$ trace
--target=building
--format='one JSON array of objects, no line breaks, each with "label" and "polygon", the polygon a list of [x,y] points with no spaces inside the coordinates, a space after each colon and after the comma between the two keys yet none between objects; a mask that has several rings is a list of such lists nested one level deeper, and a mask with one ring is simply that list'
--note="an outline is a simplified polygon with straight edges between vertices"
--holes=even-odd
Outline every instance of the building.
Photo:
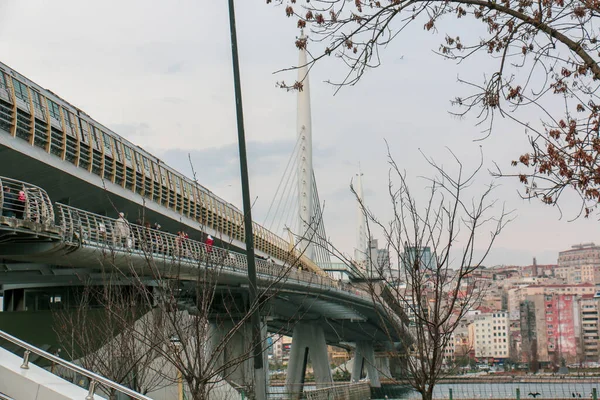
[{"label": "building", "polygon": [[585,362],[596,362],[600,361],[599,344],[599,329],[598,325],[599,313],[598,303],[599,299],[595,298],[594,295],[584,295],[578,298],[579,309],[581,324],[581,357],[580,361]]},{"label": "building", "polygon": [[[398,277],[398,271],[393,269],[392,268],[390,254],[388,249],[382,249],[378,248],[378,240],[371,238],[368,245],[369,252],[368,255],[367,266],[370,270],[367,272],[373,277],[378,277],[386,279],[394,279]],[[404,276],[399,278],[403,280]]]},{"label": "building", "polygon": [[563,362],[570,363],[578,362],[578,353],[580,333],[580,326],[579,313],[577,309],[577,296],[570,294],[555,294],[548,294],[544,296],[547,336],[548,340],[547,344],[549,353],[555,366],[560,366]]},{"label": "building", "polygon": [[581,327],[577,296],[572,294],[553,293],[528,295],[520,305],[521,346],[522,352],[521,361],[530,363],[530,368],[534,370],[544,365],[551,365],[558,367],[565,363],[572,363],[577,362],[581,353]]},{"label": "building", "polygon": [[476,316],[473,323],[469,326],[469,335],[474,346],[475,357],[479,361],[485,360],[489,362],[498,362],[503,361],[509,358],[509,324],[508,313],[504,310],[490,313],[483,313]]},{"label": "building", "polygon": [[481,298],[479,302],[480,306],[494,310],[504,310],[507,308],[506,299],[504,292],[498,289],[494,288],[490,288],[484,292],[484,294]]},{"label": "building", "polygon": [[585,244],[573,245],[570,250],[563,251],[559,253],[558,262],[558,269],[565,267],[574,267],[586,265],[590,265],[600,267],[600,246],[597,246],[593,243],[583,243]]},{"label": "building", "polygon": [[272,335],[272,354],[274,362],[280,364],[286,363],[289,358],[289,354],[292,342],[292,338],[288,336],[282,335]]},{"label": "building", "polygon": [[555,272],[556,276],[561,278],[565,280],[569,284],[592,283],[600,282],[600,267],[592,264],[586,264],[582,265],[556,267]]},{"label": "building", "polygon": [[551,295],[552,294],[564,294],[580,296],[587,294],[595,294],[596,291],[594,283],[588,283],[572,284],[539,284],[526,286],[520,289],[520,294],[524,300],[528,296],[539,294]]},{"label": "building", "polygon": [[[403,253],[401,259],[402,269],[401,274],[409,268],[412,270],[418,268],[429,270],[433,270],[436,266],[436,260],[435,254],[432,254],[430,247],[414,247],[405,245]],[[401,280],[403,277],[401,275]]]},{"label": "building", "polygon": [[540,367],[541,363],[549,363],[548,346],[544,345],[547,341],[547,333],[545,319],[543,311],[544,309],[544,296],[540,294],[537,295],[530,296],[520,303],[520,321],[521,343],[521,354],[520,361],[528,363],[530,370],[537,371]]}]

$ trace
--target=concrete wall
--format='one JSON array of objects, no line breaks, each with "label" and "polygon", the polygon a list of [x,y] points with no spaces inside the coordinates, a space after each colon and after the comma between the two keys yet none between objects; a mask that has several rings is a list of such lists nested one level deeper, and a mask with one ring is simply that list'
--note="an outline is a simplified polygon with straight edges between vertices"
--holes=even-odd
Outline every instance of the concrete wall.
[{"label": "concrete wall", "polygon": [[[22,358],[0,347],[0,392],[15,399],[22,400],[65,400],[72,399],[82,400],[87,396],[88,392],[82,388],[66,381],[51,373],[29,362],[29,369],[21,369]],[[101,396],[94,396],[94,399],[101,400]]]}]

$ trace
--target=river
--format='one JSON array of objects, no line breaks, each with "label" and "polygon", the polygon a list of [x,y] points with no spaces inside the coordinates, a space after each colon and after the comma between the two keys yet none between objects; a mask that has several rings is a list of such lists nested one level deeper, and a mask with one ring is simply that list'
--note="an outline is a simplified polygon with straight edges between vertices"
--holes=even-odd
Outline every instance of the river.
[{"label": "river", "polygon": [[[580,398],[589,399],[593,388],[596,388],[600,394],[600,381],[592,382],[582,382],[547,383],[541,382],[521,383],[445,383],[436,385],[434,392],[434,399],[450,399],[450,388],[452,391],[452,397],[454,400],[465,399],[516,399],[517,389],[520,388],[520,398],[524,400],[534,398],[528,394],[540,393],[536,399],[555,399]],[[389,399],[420,399],[420,394],[407,387],[383,387],[381,398],[387,394]]]}]

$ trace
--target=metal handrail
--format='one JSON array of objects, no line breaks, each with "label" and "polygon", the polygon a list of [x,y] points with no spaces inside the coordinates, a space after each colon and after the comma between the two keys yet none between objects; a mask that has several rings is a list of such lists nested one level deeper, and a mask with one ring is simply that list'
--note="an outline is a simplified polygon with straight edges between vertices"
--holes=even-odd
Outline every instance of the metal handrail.
[{"label": "metal handrail", "polygon": [[29,353],[34,353],[52,362],[62,366],[69,370],[80,374],[90,379],[90,386],[89,393],[84,400],[92,400],[95,388],[98,383],[119,392],[127,395],[136,400],[152,400],[152,399],[133,390],[112,381],[86,369],[63,359],[57,356],[40,349],[11,335],[1,330],[0,331],[0,338],[4,339],[26,350],[21,368],[28,369],[29,357]]},{"label": "metal handrail", "polygon": [[[66,242],[77,245],[82,244],[118,250],[123,252],[144,254],[159,258],[166,258],[187,263],[211,262],[231,269],[237,272],[247,272],[247,259],[245,254],[224,249],[163,231],[153,229],[130,223],[124,219],[116,219],[96,214],[59,203],[56,203],[58,218],[58,224],[63,232],[63,238]],[[256,259],[257,273],[277,277],[285,276],[287,280],[294,280],[337,289],[363,297],[367,294],[342,282],[326,276],[320,276],[311,272],[288,267],[288,270],[272,261]]]},{"label": "metal handrail", "polygon": [[3,216],[45,224],[53,224],[55,217],[52,203],[46,191],[39,187],[22,181],[0,176],[0,210]]}]

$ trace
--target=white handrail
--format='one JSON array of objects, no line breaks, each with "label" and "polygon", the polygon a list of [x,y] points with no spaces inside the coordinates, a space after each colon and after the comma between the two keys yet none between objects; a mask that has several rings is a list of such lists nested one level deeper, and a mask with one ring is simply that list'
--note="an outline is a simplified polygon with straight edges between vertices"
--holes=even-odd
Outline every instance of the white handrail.
[{"label": "white handrail", "polygon": [[52,203],[48,195],[45,190],[37,186],[22,181],[0,176],[0,211],[2,216],[9,217],[45,224],[53,224],[55,218]]},{"label": "white handrail", "polygon": [[93,389],[96,383],[98,383],[127,395],[136,400],[152,400],[152,399],[133,390],[114,382],[95,373],[87,370],[82,367],[72,363],[38,348],[11,335],[1,330],[0,331],[0,338],[4,339],[26,350],[23,365],[20,367],[27,370],[28,366],[28,362],[29,352],[34,353],[46,359],[64,367],[70,370],[85,376],[90,379],[90,394],[85,398],[89,400],[93,399]]},{"label": "white handrail", "polygon": [[[117,249],[124,252],[150,254],[154,256],[176,259],[186,262],[203,262],[210,261],[234,269],[247,270],[247,255],[214,246],[209,246],[204,243],[165,232],[130,223],[123,219],[119,220],[72,207],[60,203],[56,203],[58,218],[57,224],[63,231],[63,238],[66,242]],[[294,269],[289,266],[282,266],[270,261],[259,259],[256,262],[258,273],[277,277],[284,276],[288,279],[315,284],[336,289],[363,297],[369,297],[366,293],[343,282],[334,280],[329,277],[320,276],[312,272]]]}]

